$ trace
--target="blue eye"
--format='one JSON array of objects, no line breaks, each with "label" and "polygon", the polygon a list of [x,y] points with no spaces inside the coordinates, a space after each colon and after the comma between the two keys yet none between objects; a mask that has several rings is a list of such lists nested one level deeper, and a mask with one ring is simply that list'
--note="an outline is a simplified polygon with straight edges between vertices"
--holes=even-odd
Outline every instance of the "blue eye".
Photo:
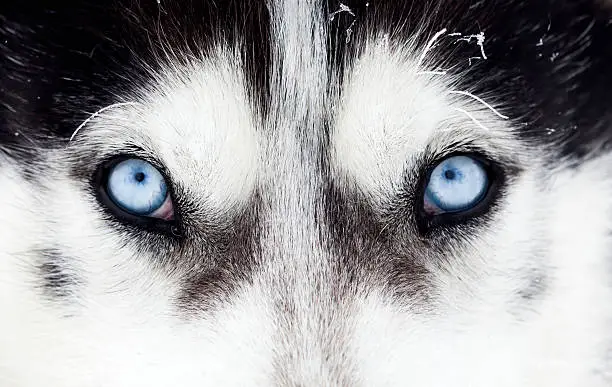
[{"label": "blue eye", "polygon": [[469,210],[478,204],[483,198],[487,192],[490,185],[486,170],[481,163],[474,159],[467,156],[454,156],[446,159],[437,165],[431,173],[425,192],[424,202],[426,211],[434,214],[459,212]]},{"label": "blue eye", "polygon": [[171,219],[173,214],[172,204],[169,198],[167,185],[163,177],[159,171],[149,163],[140,159],[127,159],[113,166],[109,172],[106,186],[109,198],[119,207],[129,213],[134,215],[156,217],[166,219]]}]

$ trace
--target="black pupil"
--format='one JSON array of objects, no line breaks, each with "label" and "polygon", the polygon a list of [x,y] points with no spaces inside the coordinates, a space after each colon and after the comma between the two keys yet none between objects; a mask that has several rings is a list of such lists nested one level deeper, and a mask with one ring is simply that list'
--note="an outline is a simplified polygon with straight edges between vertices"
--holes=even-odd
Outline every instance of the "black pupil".
[{"label": "black pupil", "polygon": [[446,170],[444,173],[445,178],[449,180],[453,180],[454,179],[456,175],[454,171],[452,170]]},{"label": "black pupil", "polygon": [[142,172],[137,172],[134,177],[137,182],[141,182],[144,181],[145,177],[145,174]]}]

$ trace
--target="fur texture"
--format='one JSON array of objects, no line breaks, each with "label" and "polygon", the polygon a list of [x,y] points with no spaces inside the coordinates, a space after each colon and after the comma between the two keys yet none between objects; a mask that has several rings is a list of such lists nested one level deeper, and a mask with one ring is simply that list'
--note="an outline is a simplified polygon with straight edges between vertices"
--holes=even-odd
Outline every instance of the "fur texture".
[{"label": "fur texture", "polygon": [[[606,386],[612,383],[611,299],[612,295],[612,109],[612,27],[608,11],[592,0],[376,1],[323,2],[314,0],[224,1],[169,0],[44,2],[4,0],[0,8],[0,386],[19,387],[304,385],[309,386]],[[119,213],[100,197],[100,169],[117,156],[142,158],[157,166],[168,182],[176,217],[172,223],[142,221]],[[422,214],[424,185],[433,166],[449,155],[461,153],[485,158],[496,178],[485,203],[470,215],[433,220]]]}]

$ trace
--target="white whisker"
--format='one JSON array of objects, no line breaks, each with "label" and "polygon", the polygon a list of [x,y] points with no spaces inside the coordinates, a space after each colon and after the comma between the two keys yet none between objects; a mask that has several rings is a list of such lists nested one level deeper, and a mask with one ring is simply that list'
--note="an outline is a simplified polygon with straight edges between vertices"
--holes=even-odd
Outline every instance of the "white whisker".
[{"label": "white whisker", "polygon": [[454,90],[449,92],[449,93],[454,94],[458,94],[468,96],[481,103],[502,119],[509,119],[509,117],[504,115],[500,113],[493,107],[489,104],[479,97],[468,92],[456,90]]},{"label": "white whisker", "polygon": [[424,74],[431,75],[446,75],[447,73],[447,71],[420,71],[415,74],[417,75],[426,75]]},{"label": "white whisker", "polygon": [[433,45],[439,37],[446,33],[447,29],[445,28],[436,33],[429,41],[425,47],[417,63],[417,69],[420,68],[428,51],[430,50]]},{"label": "white whisker", "polygon": [[487,131],[489,131],[489,129],[477,120],[472,114],[465,110],[460,108],[454,108],[454,110],[458,111],[466,115],[475,123],[483,129]]},{"label": "white whisker", "polygon": [[86,125],[93,119],[98,116],[105,111],[110,109],[112,108],[131,105],[138,105],[138,103],[134,102],[124,102],[120,103],[116,103],[102,108],[97,111],[91,115],[79,125],[76,129],[72,134],[69,140],[69,142],[71,142],[81,129]]}]

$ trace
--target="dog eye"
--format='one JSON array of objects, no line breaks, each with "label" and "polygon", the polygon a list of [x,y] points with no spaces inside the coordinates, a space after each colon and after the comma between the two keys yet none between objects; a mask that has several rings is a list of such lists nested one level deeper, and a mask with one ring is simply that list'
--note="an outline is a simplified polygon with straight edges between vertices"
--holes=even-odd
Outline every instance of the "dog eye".
[{"label": "dog eye", "polygon": [[490,183],[486,170],[482,163],[473,158],[466,156],[453,156],[442,161],[434,168],[429,177],[424,195],[424,206],[425,212],[431,215],[469,211],[482,201],[488,191]]},{"label": "dog eye", "polygon": [[149,163],[140,159],[128,159],[118,163],[110,168],[107,175],[106,190],[109,198],[116,206],[130,214],[138,216],[143,216],[168,220],[173,219],[173,207],[166,182],[161,173]]}]

